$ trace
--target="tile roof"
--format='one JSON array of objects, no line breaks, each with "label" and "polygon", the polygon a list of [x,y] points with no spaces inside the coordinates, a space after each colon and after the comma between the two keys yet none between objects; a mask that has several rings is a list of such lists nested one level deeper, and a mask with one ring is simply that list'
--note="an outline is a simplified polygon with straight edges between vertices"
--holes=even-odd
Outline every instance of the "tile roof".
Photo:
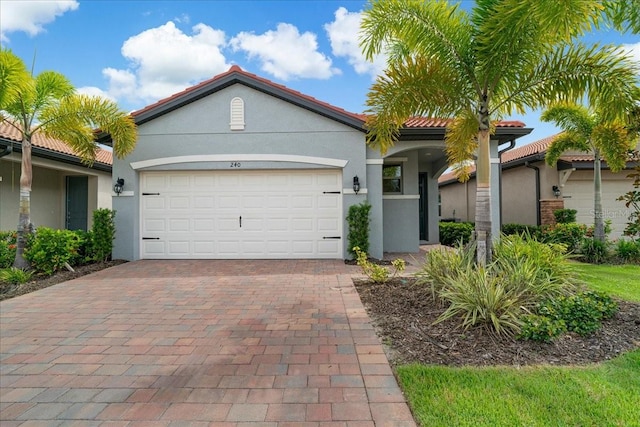
[{"label": "tile roof", "polygon": [[[63,141],[48,137],[39,132],[32,137],[32,146],[38,148],[58,153],[74,156],[80,160],[76,153],[65,143]],[[17,142],[21,142],[21,134],[16,128],[5,121],[0,122],[0,138]],[[99,148],[96,154],[96,163],[100,163],[108,165],[113,165],[113,157],[112,152]]]},{"label": "tile roof", "polygon": [[[158,101],[132,113],[133,118],[138,117],[157,108],[164,106],[172,102],[188,96],[207,86],[212,85],[234,75],[242,76],[246,78],[254,80],[274,89],[282,91],[290,95],[307,101],[319,107],[327,108],[338,114],[344,115],[359,121],[363,124],[367,117],[367,114],[357,113],[353,113],[287,87],[244,70],[237,65],[233,65],[229,70],[210,79],[204,81]],[[405,128],[433,128],[446,127],[451,120],[445,119],[418,117],[412,117],[405,122]],[[502,121],[497,123],[497,127],[507,127],[524,128],[525,124],[519,121]]]},{"label": "tile roof", "polygon": [[[537,155],[537,154],[543,156],[553,141],[560,133],[556,134],[517,148],[510,150],[502,154],[501,162],[503,165],[507,165],[512,162],[532,156]],[[560,156],[559,159],[568,162],[593,162],[594,158],[593,154],[568,152]],[[454,172],[447,172],[439,177],[438,182],[441,183],[457,180]],[[472,173],[475,173],[475,166],[472,166]]]}]

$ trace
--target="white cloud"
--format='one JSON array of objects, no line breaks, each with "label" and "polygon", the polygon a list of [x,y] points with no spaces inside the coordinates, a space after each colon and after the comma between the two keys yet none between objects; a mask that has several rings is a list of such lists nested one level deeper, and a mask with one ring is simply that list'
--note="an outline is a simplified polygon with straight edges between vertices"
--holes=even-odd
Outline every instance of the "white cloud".
[{"label": "white cloud", "polygon": [[116,100],[115,98],[108,93],[99,88],[91,86],[84,86],[86,87],[81,87],[76,89],[76,92],[79,94],[91,96],[100,96],[100,97],[108,99],[115,102]]},{"label": "white cloud", "polygon": [[121,49],[122,55],[132,63],[127,70],[118,70],[111,68],[104,69],[103,74],[109,81],[109,93],[118,98],[123,97],[150,102],[176,93],[200,81],[225,71],[230,67],[221,51],[225,46],[225,35],[223,31],[214,29],[204,24],[200,23],[192,27],[192,35],[185,34],[171,21],[161,26],[144,31],[126,40]]},{"label": "white cloud", "polygon": [[359,35],[361,19],[361,12],[350,12],[342,6],[335,11],[335,19],[332,23],[325,24],[324,28],[330,40],[333,55],[346,58],[348,62],[358,74],[369,74],[374,78],[386,68],[386,56],[382,55],[378,55],[372,63],[366,60],[359,45]]},{"label": "white cloud", "polygon": [[332,60],[318,51],[317,39],[315,34],[308,32],[300,34],[296,26],[285,23],[279,23],[276,30],[271,30],[259,35],[249,32],[241,32],[229,42],[235,51],[241,50],[246,52],[250,59],[257,58],[262,64],[260,69],[282,80],[288,80],[294,78],[306,78],[327,79],[334,75],[342,73],[339,69],[332,67]]},{"label": "white cloud", "polygon": [[0,40],[4,41],[8,41],[7,34],[13,32],[22,31],[33,37],[44,30],[44,25],[54,21],[57,17],[62,15],[66,12],[75,10],[79,7],[79,3],[75,0],[47,1],[5,1],[0,1]]}]

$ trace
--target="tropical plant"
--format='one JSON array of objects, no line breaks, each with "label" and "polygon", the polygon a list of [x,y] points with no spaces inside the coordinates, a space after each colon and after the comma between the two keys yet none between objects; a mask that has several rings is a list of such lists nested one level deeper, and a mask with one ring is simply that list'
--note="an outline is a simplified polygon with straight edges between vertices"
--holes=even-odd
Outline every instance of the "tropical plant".
[{"label": "tropical plant", "polygon": [[444,1],[372,0],[364,12],[361,27],[361,43],[365,56],[370,60],[382,52],[388,53],[387,69],[376,81],[368,93],[367,142],[384,153],[394,144],[405,121],[412,116],[433,116],[449,119],[445,141],[450,164],[460,165],[459,175],[462,180],[469,178],[468,160],[476,156],[476,201],[475,236],[478,243],[478,261],[483,264],[491,258],[491,237],[490,136],[497,120],[514,112],[523,113],[527,109],[543,108],[552,102],[577,100],[585,97],[602,105],[610,118],[623,116],[637,98],[636,83],[638,68],[617,46],[569,45],[573,38],[592,28],[602,18],[602,6],[599,0],[478,0],[470,12]]},{"label": "tropical plant", "polygon": [[629,157],[630,161],[636,162],[633,172],[627,175],[627,177],[633,179],[633,189],[619,197],[617,200],[625,202],[625,207],[629,208],[631,211],[628,217],[628,221],[623,234],[639,241],[640,243],[640,151],[634,150]]},{"label": "tropical plant", "polygon": [[114,220],[116,211],[109,209],[98,209],[93,212],[93,225],[90,235],[89,252],[88,257],[94,261],[107,261],[111,256],[113,245],[113,241],[115,237],[115,224]]},{"label": "tropical plant", "polygon": [[403,259],[396,259],[391,262],[393,269],[392,273],[388,267],[379,265],[369,260],[366,252],[362,251],[359,247],[355,246],[353,250],[356,255],[357,264],[365,275],[374,283],[383,284],[405,270],[406,264]]},{"label": "tropical plant", "polygon": [[[45,71],[35,76],[19,71],[11,73],[12,78],[2,82],[0,109],[2,113],[1,119],[20,132],[22,155],[21,166],[19,216],[17,234],[16,257],[13,266],[19,268],[25,268],[30,266],[24,256],[26,237],[33,229],[31,222],[30,207],[32,176],[31,144],[33,136],[38,133],[61,140],[68,144],[87,166],[93,163],[98,147],[94,137],[95,128],[110,134],[113,142],[113,151],[116,156],[123,157],[134,149],[136,138],[136,128],[133,120],[129,115],[118,108],[117,104],[104,98],[77,94],[69,80],[61,74],[51,71]],[[0,70],[14,69],[21,60],[9,50],[0,49]]]},{"label": "tropical plant", "polygon": [[600,111],[593,111],[579,105],[566,103],[555,105],[542,113],[541,120],[553,122],[564,131],[555,136],[547,151],[545,159],[549,165],[554,165],[562,154],[568,150],[575,150],[592,153],[594,157],[594,238],[602,243],[605,239],[605,229],[602,202],[602,188],[601,163],[604,158],[612,171],[617,172],[625,167],[629,151],[636,145],[637,133],[626,128],[627,123],[621,119],[612,120]]},{"label": "tropical plant", "polygon": [[558,223],[572,223],[576,222],[577,210],[573,209],[558,209],[553,212],[557,224]]}]

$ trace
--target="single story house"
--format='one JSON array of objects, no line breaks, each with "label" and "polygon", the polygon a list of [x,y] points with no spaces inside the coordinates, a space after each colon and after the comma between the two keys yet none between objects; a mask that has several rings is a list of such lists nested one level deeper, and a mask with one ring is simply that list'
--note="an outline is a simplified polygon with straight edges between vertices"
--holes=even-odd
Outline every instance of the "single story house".
[{"label": "single story house", "polygon": [[[31,220],[35,227],[44,226],[59,229],[88,230],[92,225],[92,212],[98,208],[111,208],[112,192],[113,183],[111,178],[112,154],[109,150],[99,149],[95,163],[90,168],[82,164],[79,158],[68,145],[61,141],[45,137],[37,132],[32,139],[32,154],[33,176],[31,199]],[[16,230],[18,222],[19,196],[19,184],[21,172],[21,133],[6,121],[0,123],[0,231]]]},{"label": "single story house", "polygon": [[[139,128],[136,149],[124,159],[114,159],[113,177],[124,180],[123,192],[113,198],[117,229],[113,257],[126,259],[329,258],[340,259],[348,257],[348,227],[345,219],[350,206],[367,201],[371,204],[370,255],[380,258],[386,252],[418,252],[421,242],[438,243],[438,177],[447,167],[443,144],[446,121],[416,118],[407,122],[396,145],[384,156],[366,145],[365,116],[346,111],[233,66],[226,72],[131,114]],[[498,146],[531,132],[521,122],[504,122],[499,125],[493,143],[495,153]]]},{"label": "single story house", "polygon": [[[593,226],[594,218],[594,190],[593,155],[581,152],[565,152],[555,166],[548,166],[544,160],[548,148],[555,136],[554,135],[535,142],[501,153],[500,185],[502,194],[501,213],[501,224],[514,223],[533,225],[550,224],[555,222],[553,210],[564,208],[577,210],[577,222]],[[602,162],[602,202],[604,219],[611,221],[612,231],[609,238],[616,239],[621,237],[631,212],[617,198],[633,189],[632,180],[627,177],[629,170],[624,170],[617,173],[610,172],[606,162]],[[460,183],[450,171],[439,177],[439,186],[441,202],[441,217],[446,220],[475,221],[475,175],[466,183]],[[629,163],[628,168],[634,167]]]}]

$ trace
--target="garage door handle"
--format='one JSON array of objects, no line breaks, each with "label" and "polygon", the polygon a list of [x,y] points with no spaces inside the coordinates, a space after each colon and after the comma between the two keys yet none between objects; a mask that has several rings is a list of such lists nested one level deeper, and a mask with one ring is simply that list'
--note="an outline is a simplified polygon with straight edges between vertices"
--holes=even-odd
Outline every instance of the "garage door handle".
[{"label": "garage door handle", "polygon": [[160,193],[149,193],[143,192],[142,194],[143,196],[152,195],[160,195]]},{"label": "garage door handle", "polygon": [[341,194],[341,192],[339,191],[323,191],[323,194]]},{"label": "garage door handle", "polygon": [[160,240],[160,238],[158,237],[143,237],[142,240]]},{"label": "garage door handle", "polygon": [[324,236],[323,239],[341,239],[341,237],[339,236]]}]

